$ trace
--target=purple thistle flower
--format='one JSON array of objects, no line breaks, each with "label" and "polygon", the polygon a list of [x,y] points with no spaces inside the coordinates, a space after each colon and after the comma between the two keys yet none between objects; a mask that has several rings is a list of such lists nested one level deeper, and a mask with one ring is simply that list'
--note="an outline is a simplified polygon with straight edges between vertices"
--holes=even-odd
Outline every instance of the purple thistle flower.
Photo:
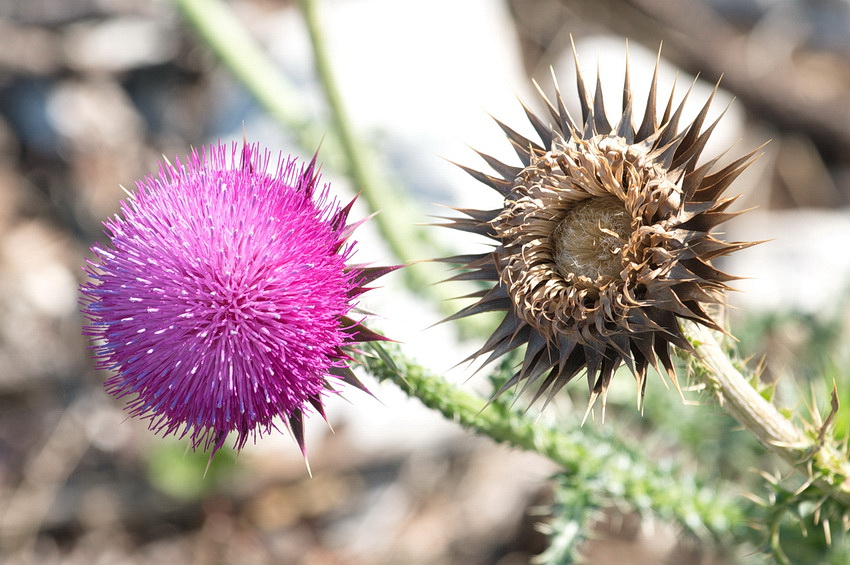
[{"label": "purple thistle flower", "polygon": [[304,452],[303,416],[311,407],[324,417],[323,398],[338,380],[366,390],[349,368],[348,346],[364,341],[385,339],[349,316],[359,295],[369,289],[365,285],[396,267],[366,267],[348,264],[354,245],[346,241],[357,224],[346,224],[352,202],[343,208],[329,198],[327,184],[320,189],[315,157],[307,164],[279,156],[275,175],[266,174],[271,155],[257,147],[217,144],[190,156],[186,164],[161,163],[159,175],[137,182],[135,195],[121,204],[121,214],[104,222],[111,246],[93,245],[94,258],[85,269],[92,279],[81,286],[83,312],[89,322],[82,332],[91,337],[98,368],[113,372],[104,385],[115,398],[129,397],[129,414],[149,420],[150,429],[163,435],[190,436],[193,448],[211,449],[211,457],[223,444],[228,433],[236,432],[235,449],[242,449],[248,438],[270,432],[280,416]]}]

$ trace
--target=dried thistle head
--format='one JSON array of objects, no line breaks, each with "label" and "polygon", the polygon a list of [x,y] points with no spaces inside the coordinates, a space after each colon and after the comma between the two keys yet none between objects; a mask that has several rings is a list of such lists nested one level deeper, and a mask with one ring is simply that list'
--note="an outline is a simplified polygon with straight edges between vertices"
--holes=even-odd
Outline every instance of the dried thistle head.
[{"label": "dried thistle head", "polygon": [[487,355],[487,363],[522,345],[526,345],[523,363],[497,395],[522,382],[522,390],[537,387],[532,402],[546,394],[546,403],[571,379],[586,370],[591,405],[601,394],[603,401],[615,370],[624,362],[635,375],[639,388],[638,405],[642,407],[648,366],[663,367],[678,388],[670,346],[696,354],[679,326],[680,318],[722,331],[710,313],[713,305],[721,304],[729,281],[736,278],[717,269],[711,261],[754,243],[721,241],[711,230],[741,212],[726,212],[735,198],[722,196],[730,184],[753,161],[753,152],[715,171],[717,158],[698,164],[702,150],[718,121],[703,128],[714,92],[691,123],[680,128],[680,119],[687,97],[674,107],[672,91],[661,116],[657,111],[657,64],[644,113],[638,126],[633,122],[630,80],[626,70],[621,118],[613,125],[606,118],[600,85],[591,97],[576,64],[578,92],[581,108],[581,122],[572,119],[557,88],[554,102],[542,95],[549,114],[544,118],[523,107],[541,142],[531,141],[497,120],[523,165],[513,166],[481,154],[496,175],[461,167],[504,197],[503,207],[493,210],[457,210],[469,217],[452,219],[446,226],[491,237],[496,243],[494,252],[441,259],[466,271],[450,280],[468,279],[492,281],[493,287],[473,295],[479,300],[448,319],[455,319],[487,311],[506,311],[501,324],[471,358]]}]

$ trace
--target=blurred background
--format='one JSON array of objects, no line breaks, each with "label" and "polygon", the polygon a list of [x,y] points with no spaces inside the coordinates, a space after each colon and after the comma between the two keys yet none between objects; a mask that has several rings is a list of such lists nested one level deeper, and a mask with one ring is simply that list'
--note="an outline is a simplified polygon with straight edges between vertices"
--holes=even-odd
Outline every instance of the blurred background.
[{"label": "blurred background", "polygon": [[[186,451],[186,442],[155,437],[104,392],[80,332],[77,291],[91,241],[103,239],[100,221],[116,212],[125,187],[157,169],[157,162],[219,139],[259,141],[275,152],[313,154],[261,109],[166,0],[0,0],[0,563],[468,564],[526,564],[548,544],[536,525],[547,520],[553,463],[476,437],[403,396],[395,387],[365,379],[378,400],[352,390],[328,410],[334,434],[319,420],[307,428],[311,479],[295,443],[285,434],[263,438],[237,456],[224,448],[204,477],[207,456]],[[483,168],[471,147],[513,163],[511,151],[489,114],[530,135],[518,98],[539,109],[531,77],[549,94],[554,73],[567,100],[575,102],[571,34],[587,81],[599,72],[614,115],[621,94],[627,41],[636,99],[644,98],[661,43],[661,95],[676,85],[676,101],[699,74],[693,95],[694,114],[723,75],[714,116],[731,104],[705,155],[730,150],[730,160],[773,140],[736,185],[740,208],[757,208],[726,226],[730,240],[772,240],[739,254],[724,269],[747,277],[731,300],[730,323],[743,355],[763,362],[762,378],[778,383],[779,403],[807,412],[834,382],[850,407],[848,364],[850,247],[850,3],[846,0],[434,0],[325,0],[321,5],[328,48],[349,111],[362,138],[375,147],[398,187],[414,196],[417,222],[446,213],[433,203],[486,209],[496,197],[447,161]],[[634,410],[634,386],[627,375],[612,391],[605,424],[652,454],[739,494],[760,489],[752,467],[783,469],[697,390],[688,393],[688,405],[653,378],[643,417]],[[726,548],[685,539],[661,520],[613,507],[600,515],[585,549],[588,564],[732,563],[751,558],[756,548]],[[477,348],[446,326],[429,327],[444,315],[392,274],[364,303],[382,316],[374,324],[435,371],[486,395],[486,380],[455,364]],[[329,123],[298,9],[287,0],[239,0],[228,4],[296,88],[298,109],[320,129]],[[395,261],[368,224],[358,233],[360,261]],[[816,534],[788,542],[807,563],[828,562]],[[577,383],[552,413],[584,412],[586,388]],[[341,199],[359,191],[329,165],[323,173]],[[442,245],[455,245],[458,236],[433,233]],[[843,411],[838,430],[846,435],[849,418]]]}]

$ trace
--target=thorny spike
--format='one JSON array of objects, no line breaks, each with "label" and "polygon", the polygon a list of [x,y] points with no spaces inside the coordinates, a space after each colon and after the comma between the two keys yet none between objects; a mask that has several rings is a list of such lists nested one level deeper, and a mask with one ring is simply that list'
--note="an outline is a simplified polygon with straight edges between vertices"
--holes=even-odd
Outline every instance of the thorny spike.
[{"label": "thorny spike", "polygon": [[657,129],[657,89],[661,56],[661,47],[660,45],[651,81],[643,120],[639,128],[636,136],[636,140],[641,141],[649,137]]},{"label": "thorny spike", "polygon": [[354,372],[348,367],[332,367],[328,369],[328,373],[339,378],[348,385],[353,386],[370,395],[370,396],[374,396],[363,383],[359,380]]},{"label": "thorny spike", "polygon": [[461,218],[451,218],[450,223],[440,224],[435,224],[435,225],[447,227],[480,235],[487,235],[490,231],[487,224],[476,220]]},{"label": "thorny spike", "polygon": [[543,150],[541,146],[523,136],[496,118],[493,118],[506,135],[511,142],[517,155],[526,167],[530,165],[530,157],[533,149],[542,154]]},{"label": "thorny spike", "polygon": [[[657,142],[658,146],[665,146],[681,135],[678,132],[678,124],[687,101],[696,83],[696,78],[683,97],[672,116],[669,116],[670,109],[673,99],[673,95],[675,88],[671,91],[671,97],[665,110],[664,123],[662,127],[662,134]],[[680,137],[684,137],[683,133]]]},{"label": "thorny spike", "polygon": [[[544,147],[548,152],[552,147],[552,142],[554,138],[554,134],[551,128],[545,124],[521,101],[520,102],[527,117],[535,130],[540,137],[544,145]],[[515,178],[516,174],[515,175],[511,178]]]},{"label": "thorny spike", "polygon": [[565,140],[571,137],[576,138],[581,136],[578,133],[578,127],[575,120],[572,116],[564,103],[564,98],[561,94],[561,90],[558,84],[558,80],[555,74],[555,70],[550,67],[549,70],[552,74],[552,84],[555,90],[555,102],[557,109],[554,108],[549,100],[540,88],[540,85],[536,84],[537,90],[549,106],[551,112],[554,119],[557,120],[561,135]]},{"label": "thorny spike", "polygon": [[623,88],[622,111],[622,116],[616,128],[616,134],[620,137],[624,138],[628,144],[634,143],[635,130],[632,121],[632,95],[630,83],[630,74],[628,58],[628,46],[626,52],[626,62],[624,83]]},{"label": "thorny spike", "polygon": [[[688,128],[682,143],[682,147],[686,148],[685,153],[691,152],[694,165],[699,153],[716,125],[726,112],[726,108],[721,114],[707,130],[708,135],[700,136],[700,132],[709,109],[719,88],[720,82],[719,79],[714,88],[697,116],[692,122]],[[673,161],[672,168],[677,168],[685,159],[685,154]],[[703,137],[701,145],[699,142],[700,137]],[[700,148],[694,152],[693,147]]]},{"label": "thorny spike", "polygon": [[[489,253],[485,254],[477,254],[470,254],[458,255],[440,258],[431,259],[436,262],[464,265],[475,262],[476,263],[488,257]],[[456,269],[462,267],[455,267]]]},{"label": "thorny spike", "polygon": [[594,98],[593,120],[596,133],[601,134],[608,134],[612,128],[607,118],[604,103],[601,76],[601,71],[597,65],[597,77],[596,88]]},{"label": "thorny spike", "polygon": [[684,134],[681,134],[674,138],[664,145],[663,146],[659,140],[659,150],[653,152],[652,155],[655,161],[659,163],[665,170],[671,170],[675,155],[678,152],[681,145]]},{"label": "thorny spike", "polygon": [[691,143],[687,138],[683,141],[682,146],[686,148],[681,154],[676,157],[670,167],[676,169],[683,167],[685,174],[689,174],[694,170],[707,141],[719,122],[725,114],[725,109],[712,124],[707,128]]},{"label": "thorny spike", "polygon": [[508,165],[491,156],[479,151],[475,152],[496,172],[501,175],[503,179],[508,181],[513,182],[516,177],[523,169],[519,167]]},{"label": "thorny spike", "polygon": [[632,104],[632,93],[630,83],[630,73],[629,56],[628,41],[626,41],[625,60],[625,68],[623,89],[622,98],[622,109],[624,116]]},{"label": "thorny spike", "polygon": [[566,367],[560,366],[554,367],[553,370],[540,385],[529,403],[537,402],[545,392],[546,396],[542,408],[547,407],[566,384],[575,377],[582,367],[582,362],[578,361],[573,361]]},{"label": "thorny spike", "polygon": [[[497,299],[485,301],[483,300],[466,307],[452,315],[442,321],[450,321],[477,314],[486,312],[499,311],[503,311],[510,306],[510,298]],[[453,277],[451,280],[471,280],[469,279],[457,279]]]},{"label": "thorny spike", "polygon": [[500,179],[486,174],[466,166],[454,163],[457,166],[474,178],[480,182],[489,186],[504,196],[508,194],[511,188],[512,183],[504,179]]},{"label": "thorny spike", "polygon": [[686,174],[682,182],[682,188],[686,201],[691,201],[696,190],[701,188],[705,177],[716,164],[722,155],[702,164],[701,166]]},{"label": "thorny spike", "polygon": [[362,287],[374,281],[383,276],[400,268],[400,266],[373,267],[358,265],[353,265],[349,268],[356,271],[356,275],[354,276],[353,280],[358,287]]},{"label": "thorny spike", "polygon": [[670,91],[670,95],[666,105],[660,121],[660,125],[664,126],[663,125],[669,122],[674,100],[674,98],[678,82],[678,74],[675,75],[673,84]]},{"label": "thorny spike", "polygon": [[644,410],[644,406],[646,387],[647,382],[646,375],[646,367],[645,364],[642,368],[638,369],[635,373],[636,382],[638,390],[637,399],[637,409],[643,416]]},{"label": "thorny spike", "polygon": [[[464,214],[474,220],[481,222],[488,223],[495,219],[502,210],[482,210],[462,208],[450,208],[455,211]],[[443,218],[447,220],[452,218]]]},{"label": "thorny spike", "polygon": [[580,425],[584,426],[585,422],[592,411],[592,409],[600,393],[592,391],[590,395],[585,413],[583,417]]},{"label": "thorny spike", "polygon": [[565,139],[580,137],[578,133],[579,128],[576,121],[571,115],[567,109],[560,91],[557,79],[554,73],[554,69],[550,69],[554,86],[558,117],[562,133]]},{"label": "thorny spike", "polygon": [[582,114],[582,122],[581,126],[585,129],[592,120],[592,105],[589,100],[588,94],[580,68],[577,52],[572,36],[570,36],[570,40],[573,54],[576,74],[576,79],[578,95]]},{"label": "thorny spike", "polygon": [[468,361],[487,353],[492,353],[486,362],[485,360],[485,365],[518,347],[527,341],[527,336],[532,332],[529,326],[520,324],[519,320],[509,314],[503,320],[498,327],[479,350],[463,361]]},{"label": "thorny spike", "polygon": [[706,176],[703,181],[700,187],[695,190],[694,196],[700,198],[700,200],[710,200],[719,197],[738,176],[750,165],[755,161],[754,155],[764,146],[762,146],[734,161],[716,173]]},{"label": "thorny spike", "polygon": [[[551,402],[566,383],[564,379],[560,378],[560,367],[554,366],[539,385],[530,403],[537,402],[544,392],[548,391],[541,409],[545,409]],[[522,396],[529,387],[530,383],[526,383],[522,388],[518,396]]]},{"label": "thorny spike", "polygon": [[291,432],[306,460],[306,446],[304,432],[303,413],[299,410],[297,410],[287,418],[288,425]]}]

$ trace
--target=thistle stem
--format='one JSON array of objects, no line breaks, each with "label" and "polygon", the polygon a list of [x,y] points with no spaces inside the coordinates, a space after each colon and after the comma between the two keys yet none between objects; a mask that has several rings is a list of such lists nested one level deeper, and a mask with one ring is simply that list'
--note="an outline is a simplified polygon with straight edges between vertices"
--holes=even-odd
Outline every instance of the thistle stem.
[{"label": "thistle stem", "polygon": [[622,499],[638,511],[650,511],[661,517],[674,520],[698,536],[709,535],[718,540],[730,535],[730,529],[743,522],[743,510],[740,501],[676,476],[675,470],[646,459],[642,451],[631,448],[621,440],[590,428],[555,429],[542,424],[510,406],[509,402],[499,398],[488,401],[469,394],[406,358],[397,346],[371,342],[368,346],[376,355],[363,355],[362,361],[368,371],[380,380],[388,380],[400,387],[407,395],[418,399],[425,405],[464,427],[499,442],[543,455],[561,467],[565,476],[577,478],[589,489],[588,496],[605,506]]},{"label": "thistle stem", "polygon": [[281,126],[294,135],[299,145],[307,151],[314,151],[323,140],[323,128],[313,123],[304,103],[295,87],[289,83],[274,62],[245,28],[227,5],[219,0],[173,0],[188,22],[254,98]]},{"label": "thistle stem", "polygon": [[[351,123],[333,73],[319,19],[317,0],[299,0],[299,5],[310,38],[314,59],[314,65],[330,111],[333,125],[348,165],[348,173],[355,187],[362,192],[362,196],[371,211],[381,211],[374,220],[384,240],[396,258],[407,264],[435,254],[434,244],[417,225],[422,221],[411,212],[418,207],[400,187],[391,186],[369,145],[358,138]],[[441,300],[448,298],[442,288],[432,285],[442,277],[432,263],[414,263],[402,271],[409,288],[434,294],[434,298]]]},{"label": "thistle stem", "polygon": [[726,411],[759,440],[766,448],[780,456],[798,470],[807,474],[812,483],[833,499],[846,507],[850,507],[850,462],[842,451],[824,439],[819,429],[808,433],[798,427],[758,392],[733,364],[727,354],[710,331],[692,322],[682,322],[682,329],[695,348],[700,358],[696,364],[696,376],[715,394]]},{"label": "thistle stem", "polygon": [[[403,263],[414,263],[401,271],[407,286],[418,293],[427,295],[450,314],[455,312],[448,307],[447,300],[452,297],[443,286],[433,284],[445,276],[436,264],[417,261],[426,257],[447,256],[453,253],[440,251],[424,230],[416,227],[422,220],[413,213],[418,207],[400,186],[393,186],[368,145],[356,135],[345,108],[331,66],[320,24],[316,0],[299,0],[300,7],[313,49],[315,70],[326,97],[333,128],[332,135],[327,135],[327,128],[313,121],[297,89],[287,81],[277,65],[247,31],[224,1],[218,0],[174,0],[186,19],[232,73],[282,127],[293,134],[299,146],[308,153],[323,145],[324,162],[348,175],[371,212],[381,211],[374,220],[383,240],[397,259]],[[466,326],[475,325],[461,319]]]}]

